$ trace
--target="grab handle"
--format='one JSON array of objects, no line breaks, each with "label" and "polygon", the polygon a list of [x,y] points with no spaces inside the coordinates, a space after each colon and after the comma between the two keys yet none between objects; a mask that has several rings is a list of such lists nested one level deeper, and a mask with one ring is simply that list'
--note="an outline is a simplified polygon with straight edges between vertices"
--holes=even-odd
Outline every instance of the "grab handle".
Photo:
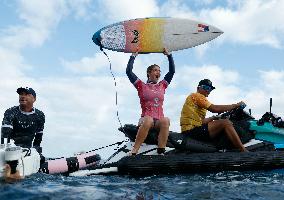
[{"label": "grab handle", "polygon": [[272,98],[270,98],[270,113],[271,115],[272,102]]}]

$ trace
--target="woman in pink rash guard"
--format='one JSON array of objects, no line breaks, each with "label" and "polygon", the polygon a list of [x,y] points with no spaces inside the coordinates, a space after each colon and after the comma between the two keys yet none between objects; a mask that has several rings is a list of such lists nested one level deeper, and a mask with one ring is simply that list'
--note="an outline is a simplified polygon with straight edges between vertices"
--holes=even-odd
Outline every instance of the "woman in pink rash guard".
[{"label": "woman in pink rash guard", "polygon": [[164,116],[163,109],[163,105],[165,90],[167,88],[171,81],[175,72],[175,67],[173,59],[171,54],[164,48],[164,55],[168,56],[169,66],[169,72],[165,76],[163,80],[159,82],[158,81],[160,77],[160,67],[155,64],[152,65],[147,68],[147,83],[145,83],[138,78],[132,71],[135,58],[138,54],[137,52],[131,55],[126,69],[126,73],[130,81],[134,86],[137,89],[142,111],[141,117],[139,121],[139,128],[136,137],[135,143],[131,152],[131,155],[136,155],[138,152],[141,145],[147,137],[150,128],[154,128],[159,130],[158,143],[158,148],[157,150],[158,154],[164,154],[169,132],[170,119]]}]

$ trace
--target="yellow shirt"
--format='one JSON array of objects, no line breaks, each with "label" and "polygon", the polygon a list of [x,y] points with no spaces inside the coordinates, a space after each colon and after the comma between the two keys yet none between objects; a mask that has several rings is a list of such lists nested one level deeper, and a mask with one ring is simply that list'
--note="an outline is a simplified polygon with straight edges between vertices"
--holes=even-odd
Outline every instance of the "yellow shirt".
[{"label": "yellow shirt", "polygon": [[201,94],[197,92],[191,94],[187,97],[182,109],[181,114],[180,120],[181,132],[193,129],[194,127],[201,126],[202,124],[203,119],[205,118],[207,109],[209,108],[211,104],[204,95]]}]

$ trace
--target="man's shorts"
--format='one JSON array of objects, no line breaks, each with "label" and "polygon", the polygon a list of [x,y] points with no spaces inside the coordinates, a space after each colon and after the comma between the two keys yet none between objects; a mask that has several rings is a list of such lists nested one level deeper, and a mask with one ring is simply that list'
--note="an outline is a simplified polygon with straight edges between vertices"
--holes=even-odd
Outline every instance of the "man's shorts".
[{"label": "man's shorts", "polygon": [[204,125],[197,127],[193,128],[193,129],[182,132],[182,134],[185,134],[193,139],[195,139],[201,141],[211,141],[212,139],[209,134],[208,128],[208,124],[204,124]]}]

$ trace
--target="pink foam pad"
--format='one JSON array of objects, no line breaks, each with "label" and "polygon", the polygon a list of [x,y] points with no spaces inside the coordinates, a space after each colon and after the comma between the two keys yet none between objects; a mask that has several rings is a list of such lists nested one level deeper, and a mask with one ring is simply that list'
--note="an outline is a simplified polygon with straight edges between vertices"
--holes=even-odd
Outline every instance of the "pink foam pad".
[{"label": "pink foam pad", "polygon": [[66,158],[60,158],[62,159],[49,160],[48,162],[48,166],[49,174],[63,173],[68,171],[68,167],[67,163]]}]

